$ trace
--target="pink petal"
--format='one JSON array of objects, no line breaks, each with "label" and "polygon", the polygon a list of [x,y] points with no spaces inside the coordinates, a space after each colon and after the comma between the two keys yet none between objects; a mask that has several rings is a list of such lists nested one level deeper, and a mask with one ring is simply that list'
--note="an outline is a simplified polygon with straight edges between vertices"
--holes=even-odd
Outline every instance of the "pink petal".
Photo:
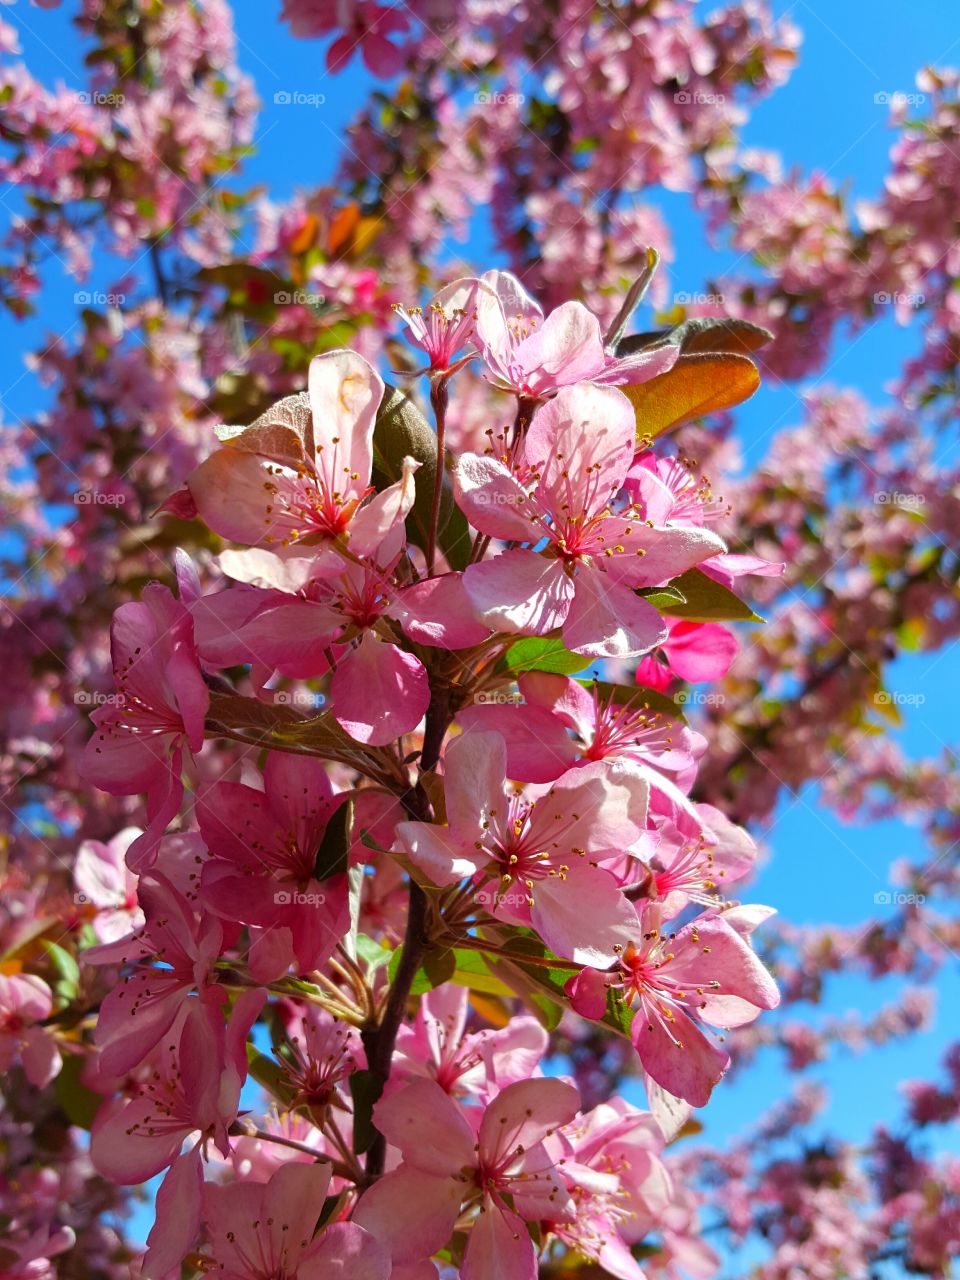
[{"label": "pink petal", "polygon": [[301,1257],[296,1280],[392,1280],[391,1255],[385,1245],[354,1222],[335,1222],[325,1227]]},{"label": "pink petal", "polygon": [[495,731],[504,739],[507,750],[506,773],[510,778],[526,782],[547,782],[555,780],[575,763],[579,754],[577,746],[558,717],[538,705],[508,706],[477,702],[463,709],[456,719],[469,732]]},{"label": "pink petal", "polygon": [[[542,1078],[515,1083],[502,1090],[486,1109],[479,1131],[480,1152],[483,1159],[489,1163],[499,1163],[510,1153],[521,1147],[528,1151],[539,1143],[555,1129],[572,1121],[580,1111],[580,1094],[573,1085],[554,1078]],[[477,1158],[471,1155],[470,1164]]]},{"label": "pink petal", "polygon": [[488,853],[476,850],[450,829],[431,824],[416,822],[402,822],[397,825],[396,834],[400,845],[433,885],[442,887],[472,876],[491,860]]},{"label": "pink petal", "polygon": [[727,673],[738,651],[738,641],[729,629],[717,623],[678,622],[671,627],[670,634],[662,646],[672,670],[682,678],[692,683],[719,679]]},{"label": "pink petal", "polygon": [[147,1238],[147,1248],[142,1267],[143,1275],[151,1280],[161,1280],[179,1265],[196,1240],[200,1225],[201,1193],[203,1178],[199,1147],[194,1147],[191,1151],[177,1158],[158,1189],[156,1199],[156,1220]]},{"label": "pink petal", "polygon": [[330,493],[339,492],[344,495],[363,490],[368,483],[372,467],[372,444],[374,423],[384,390],[383,380],[363,357],[351,351],[337,350],[313,357],[309,367],[308,388],[313,416],[317,470]]},{"label": "pink petal", "polygon": [[714,1087],[722,1077],[730,1063],[729,1055],[705,1035],[683,1011],[675,1008],[672,1021],[665,1023],[657,1009],[655,998],[646,997],[635,1015],[631,1028],[631,1038],[644,1068],[655,1081],[671,1093],[697,1107],[706,1105]]},{"label": "pink petal", "polygon": [[461,1280],[536,1280],[538,1270],[534,1246],[523,1220],[513,1213],[494,1204],[488,1198],[470,1234],[460,1274]]},{"label": "pink petal", "polygon": [[525,442],[525,458],[541,475],[537,491],[538,497],[548,499],[553,510],[593,515],[603,510],[621,487],[631,464],[635,447],[636,420],[632,405],[621,392],[587,383],[562,388],[557,396],[539,408],[535,414]]},{"label": "pink petal", "polygon": [[391,616],[397,618],[409,638],[421,644],[453,650],[470,647],[482,643],[490,634],[489,628],[474,618],[472,606],[465,591],[462,574],[449,573],[411,585],[400,592],[398,598],[388,611]]},{"label": "pink petal", "polygon": [[531,895],[534,900],[530,915],[535,930],[551,950],[580,964],[604,967],[612,964],[637,933],[636,910],[620,889],[612,876],[601,868],[577,864],[571,866],[564,880],[558,876],[545,878],[535,883]]},{"label": "pink petal", "polygon": [[648,652],[666,639],[667,629],[663,619],[656,609],[644,599],[597,569],[584,566],[577,575],[575,595],[563,628],[564,642],[569,649],[589,657],[629,657]]},{"label": "pink petal", "polygon": [[389,1249],[394,1262],[404,1264],[420,1262],[449,1243],[462,1202],[464,1185],[452,1176],[436,1176],[403,1164],[399,1169],[386,1174],[364,1193],[353,1214],[352,1221],[362,1227]]},{"label": "pink petal", "polygon": [[414,729],[425,714],[430,700],[429,677],[419,659],[378,638],[370,632],[365,632],[358,647],[354,648],[338,663],[330,687],[335,717],[354,740],[373,746],[381,746]]},{"label": "pink petal", "polygon": [[524,542],[537,541],[542,534],[531,518],[538,512],[523,487],[499,459],[469,453],[461,456],[453,470],[456,501],[473,527],[493,537]]},{"label": "pink petal", "polygon": [[480,617],[493,629],[510,634],[545,634],[561,626],[566,618],[574,592],[574,584],[559,560],[547,558],[529,550],[508,550],[490,561],[469,566],[464,575],[465,589]]},{"label": "pink petal", "polygon": [[434,1080],[419,1080],[378,1102],[374,1109],[374,1123],[390,1144],[402,1152],[406,1163],[423,1172],[436,1176],[453,1176],[465,1166],[473,1166],[476,1162],[474,1135],[459,1107]]}]

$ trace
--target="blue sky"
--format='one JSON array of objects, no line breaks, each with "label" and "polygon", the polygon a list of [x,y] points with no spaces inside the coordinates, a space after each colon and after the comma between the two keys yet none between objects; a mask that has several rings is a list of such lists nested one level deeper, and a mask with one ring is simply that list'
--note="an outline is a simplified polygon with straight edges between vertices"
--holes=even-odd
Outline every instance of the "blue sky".
[{"label": "blue sky", "polygon": [[[747,143],[779,150],[787,167],[822,171],[854,196],[873,196],[880,187],[893,134],[876,93],[913,92],[915,71],[926,62],[955,63],[960,57],[960,35],[954,6],[939,0],[849,0],[844,4],[798,1],[787,9],[805,34],[798,67],[788,85],[757,106],[744,133]],[[240,0],[235,5],[241,66],[256,79],[263,106],[258,132],[259,149],[245,173],[281,198],[332,177],[344,128],[374,83],[357,63],[338,78],[325,74],[321,44],[293,40],[277,21],[278,0]],[[842,825],[819,805],[815,785],[798,796],[784,796],[765,838],[773,854],[751,890],[753,899],[771,903],[790,921],[812,923],[829,919],[849,926],[868,920],[877,909],[872,896],[887,886],[886,869],[894,856],[919,857],[923,848],[919,832],[900,820],[859,826]],[[896,1081],[930,1071],[950,1038],[949,1007],[957,1008],[960,984],[954,959],[936,981],[940,1012],[933,1030],[858,1058],[845,1052],[808,1076],[828,1083],[833,1098],[826,1123],[854,1141],[864,1138],[877,1121],[895,1124],[901,1113]],[[912,755],[937,755],[951,739],[960,713],[960,687],[952,654],[902,657],[891,667],[890,688],[926,697],[922,705],[906,707],[898,738]],[[55,261],[49,271],[41,316],[22,325],[0,317],[0,398],[7,414],[30,415],[46,399],[23,366],[23,355],[43,341],[43,334],[62,330],[77,284],[63,280]],[[884,384],[919,343],[918,334],[884,317],[853,338],[840,334],[819,382],[857,387],[878,407],[884,404]],[[62,11],[45,13],[21,4],[4,10],[3,17],[19,27],[27,61],[35,75],[81,89],[84,83],[79,44]],[[652,195],[670,224],[676,255],[672,270],[674,289],[696,290],[731,264],[734,255],[706,242],[701,218],[684,195]],[[720,1138],[741,1131],[783,1092],[785,1078],[778,1058],[768,1054],[747,1075],[721,1088],[704,1116],[709,1136]],[[748,462],[762,458],[775,431],[799,421],[798,387],[767,385],[737,413],[737,434]],[[830,1014],[872,1011],[892,999],[898,983],[845,978],[831,986]],[[275,92],[323,93],[323,106],[293,108],[273,102]],[[490,235],[481,213],[466,253],[488,254]],[[105,287],[121,273],[116,263],[103,258],[95,269],[94,287]],[[18,208],[17,193],[0,189],[1,217]],[[491,255],[480,267],[500,265]]]}]

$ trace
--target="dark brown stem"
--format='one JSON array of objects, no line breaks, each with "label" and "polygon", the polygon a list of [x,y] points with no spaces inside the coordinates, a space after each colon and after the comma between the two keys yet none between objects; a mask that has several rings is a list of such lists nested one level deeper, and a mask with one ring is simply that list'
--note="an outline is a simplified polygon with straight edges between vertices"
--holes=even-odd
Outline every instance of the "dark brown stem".
[{"label": "dark brown stem", "polygon": [[[390,989],[379,1025],[362,1033],[368,1068],[373,1077],[373,1096],[379,1098],[389,1078],[397,1034],[404,1018],[413,980],[429,948],[429,940],[426,933],[428,900],[422,889],[411,879],[405,934],[400,961]],[[427,715],[420,764],[421,775],[434,769],[439,759],[441,747],[451,719],[449,686],[443,677],[435,680]],[[434,815],[426,792],[419,781],[401,800],[412,819],[429,822]],[[377,1133],[368,1151],[366,1171],[369,1180],[383,1173],[387,1145],[382,1134]]]}]

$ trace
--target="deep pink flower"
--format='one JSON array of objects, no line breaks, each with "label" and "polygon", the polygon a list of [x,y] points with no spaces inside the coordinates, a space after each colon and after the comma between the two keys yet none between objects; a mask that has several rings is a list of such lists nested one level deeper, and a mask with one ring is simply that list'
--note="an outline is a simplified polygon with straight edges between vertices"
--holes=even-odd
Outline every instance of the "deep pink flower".
[{"label": "deep pink flower", "polygon": [[199,827],[212,856],[203,867],[201,897],[208,909],[228,919],[255,926],[258,931],[251,955],[251,966],[258,980],[267,981],[281,976],[292,963],[299,974],[312,971],[328,959],[349,926],[346,873],[334,874],[321,881],[316,878],[315,861],[327,824],[336,808],[347,798],[335,796],[323,763],[312,757],[271,751],[263,770],[264,792],[243,784],[221,782],[204,792],[197,804]]},{"label": "deep pink flower", "polygon": [[458,722],[468,729],[494,730],[502,735],[507,745],[507,769],[509,777],[528,782],[550,782],[577,764],[622,756],[667,774],[675,774],[681,787],[692,781],[697,759],[706,748],[705,738],[672,717],[650,710],[639,692],[633,702],[616,702],[566,676],[544,672],[521,674],[518,683],[523,705],[476,702],[459,713]]},{"label": "deep pink flower", "polygon": [[394,304],[394,310],[407,326],[409,340],[427,354],[429,360],[428,371],[432,373],[448,373],[474,355],[473,349],[463,360],[456,359],[475,335],[478,292],[490,292],[489,287],[475,278],[460,278],[441,289],[424,309],[419,307],[409,309],[399,304]]},{"label": "deep pink flower", "polygon": [[613,987],[636,1006],[630,1034],[644,1068],[658,1085],[695,1106],[704,1106],[729,1065],[729,1054],[706,1036],[699,1023],[730,1028],[752,1022],[762,1010],[776,1008],[780,999],[775,983],[747,942],[722,916],[700,917],[672,935],[661,929],[662,913],[657,906],[649,906],[641,917],[637,940],[623,952],[613,973],[585,970],[566,984],[575,1009],[585,1017],[601,1018],[606,1010],[606,992]]},{"label": "deep pink flower", "polygon": [[705,529],[649,527],[630,504],[616,501],[633,456],[636,417],[627,398],[617,390],[584,384],[565,389],[538,410],[515,458],[467,454],[460,458],[455,474],[458,501],[473,525],[484,534],[525,545],[467,568],[465,587],[482,620],[499,632],[544,634],[562,626],[565,646],[590,657],[624,657],[645,653],[667,638],[662,616],[634,589],[660,585],[725,548],[720,538]]},{"label": "deep pink flower", "polygon": [[148,827],[127,849],[127,864],[134,872],[141,872],[153,863],[162,832],[178,812],[183,792],[181,773],[185,753],[201,750],[209,695],[199,665],[190,614],[167,588],[153,582],[144,589],[141,602],[124,604],[114,612],[111,629],[112,661],[117,692],[116,701],[93,712],[95,731],[85,748],[82,766],[85,778],[114,796],[146,791]]},{"label": "deep pink flower", "polygon": [[203,1188],[203,1209],[209,1240],[204,1261],[230,1280],[332,1280],[336,1277],[352,1280],[390,1280],[390,1257],[384,1246],[355,1223],[333,1222],[316,1231],[329,1187],[331,1172],[329,1163],[311,1164],[289,1161],[279,1166],[267,1183],[237,1182],[221,1185],[206,1183]]},{"label": "deep pink flower", "polygon": [[587,963],[606,963],[636,932],[636,913],[611,874],[597,862],[601,857],[622,854],[646,828],[648,783],[626,761],[600,762],[569,772],[544,793],[506,786],[506,746],[497,733],[467,732],[449,744],[444,757],[444,787],[449,826],[404,821],[397,826],[398,841],[417,865],[438,886],[476,876],[477,900],[499,919],[532,926],[554,953]]},{"label": "deep pink flower", "polygon": [[[691,683],[707,682],[719,679],[726,675],[738,652],[738,641],[729,629],[717,623],[701,623],[672,619],[668,621],[669,634],[657,647],[656,653],[642,658],[637,667],[636,678],[638,683],[649,688],[664,690],[678,677]],[[657,653],[665,660],[658,661]]]},{"label": "deep pink flower", "polygon": [[[242,1086],[247,1074],[246,1039],[263,1005],[266,993],[260,989],[241,993],[225,1026],[221,990],[211,989],[200,999],[188,1001],[181,1007],[176,1023],[145,1064],[143,1076],[128,1099],[100,1108],[91,1132],[91,1158],[99,1173],[122,1185],[138,1185],[168,1168],[157,1195],[155,1224],[149,1235],[143,1274],[157,1280],[179,1264],[195,1239],[200,1223],[200,1197],[203,1180],[202,1156],[209,1141],[226,1157],[230,1150],[227,1130],[236,1117]],[[180,1155],[184,1143],[193,1134],[199,1135],[190,1149]]]},{"label": "deep pink flower", "polygon": [[396,1040],[396,1056],[391,1081],[427,1076],[452,1095],[488,1096],[491,1092],[522,1079],[528,1079],[538,1073],[538,1065],[548,1048],[548,1035],[534,1017],[512,1017],[505,1027],[466,1032],[470,994],[465,987],[446,984],[426,993],[421,999],[414,1025],[401,1027]]},{"label": "deep pink flower", "polygon": [[460,1213],[475,1212],[460,1274],[463,1280],[536,1280],[536,1253],[525,1223],[569,1218],[574,1206],[543,1140],[576,1116],[580,1099],[576,1089],[560,1080],[544,1078],[510,1084],[487,1106],[477,1127],[476,1112],[463,1111],[435,1081],[418,1081],[376,1104],[373,1120],[390,1145],[399,1149],[404,1161],[364,1194],[353,1219],[388,1245],[395,1263],[416,1263],[447,1245]]},{"label": "deep pink flower", "polygon": [[[184,897],[156,870],[141,878],[139,896],[146,918],[142,927],[124,939],[88,949],[82,956],[87,963],[132,965],[132,971],[118,981],[102,1002],[96,1029],[96,1041],[100,1048],[100,1065],[107,1074],[120,1076],[137,1066],[168,1032],[180,1010],[192,994],[215,984],[215,965],[224,945],[224,930],[220,920],[206,913],[198,919]],[[143,963],[153,957],[162,964]]]}]

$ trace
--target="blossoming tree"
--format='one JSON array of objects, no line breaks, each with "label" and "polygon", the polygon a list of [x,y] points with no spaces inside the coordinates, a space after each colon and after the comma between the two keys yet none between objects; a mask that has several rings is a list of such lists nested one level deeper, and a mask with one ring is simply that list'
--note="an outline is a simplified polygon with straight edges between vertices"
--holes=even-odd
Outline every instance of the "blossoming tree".
[{"label": "blossoming tree", "polygon": [[[13,318],[43,317],[51,253],[83,287],[31,361],[50,403],[6,430],[4,892],[0,908],[0,1059],[3,1069],[0,1273],[14,1277],[151,1275],[475,1277],[713,1275],[728,1247],[762,1241],[764,1277],[863,1275],[887,1261],[946,1276],[960,1236],[956,1163],[927,1155],[925,1136],[957,1115],[957,1052],[947,1055],[945,1080],[910,1084],[898,1132],[879,1127],[864,1152],[839,1139],[796,1143],[822,1102],[804,1082],[749,1134],[723,1150],[698,1146],[696,1110],[765,1044],[778,1044],[797,1073],[841,1043],[907,1036],[927,1015],[914,992],[871,1021],[811,1027],[771,1009],[820,1001],[839,971],[923,977],[957,945],[956,920],[939,908],[955,889],[956,794],[949,761],[906,761],[875,728],[892,710],[884,672],[898,650],[936,650],[956,633],[956,472],[936,451],[956,383],[956,74],[922,72],[923,119],[893,102],[897,139],[883,193],[852,211],[824,177],[782,179],[776,158],[742,146],[737,131],[751,100],[784,82],[797,55],[798,31],[751,2],[703,18],[686,2],[538,6],[285,2],[281,17],[335,74],[355,57],[390,84],[351,126],[337,183],[275,204],[241,183],[257,107],[251,81],[237,69],[230,9],[218,0],[77,0],[72,14],[90,55],[85,91],[46,87],[18,60],[18,35],[55,18],[17,5],[0,25],[3,179],[22,198],[2,248],[0,296]],[[745,827],[768,815],[782,789],[820,778],[843,816],[914,812],[930,837],[929,859],[899,871],[910,904],[861,930],[796,929],[747,897],[758,848]],[[880,418],[852,391],[817,391],[753,476],[730,479],[730,412],[767,376],[789,382],[822,368],[837,331],[862,326],[887,302],[924,337]],[[670,315],[663,264],[673,258],[668,229],[640,197],[652,186],[689,190],[714,227],[763,269],[708,283],[707,304]],[[503,271],[436,265],[477,208],[488,207]],[[145,1257],[122,1236],[127,1190],[156,1176],[160,1187]],[[686,684],[707,681],[723,693],[687,722]]]}]

